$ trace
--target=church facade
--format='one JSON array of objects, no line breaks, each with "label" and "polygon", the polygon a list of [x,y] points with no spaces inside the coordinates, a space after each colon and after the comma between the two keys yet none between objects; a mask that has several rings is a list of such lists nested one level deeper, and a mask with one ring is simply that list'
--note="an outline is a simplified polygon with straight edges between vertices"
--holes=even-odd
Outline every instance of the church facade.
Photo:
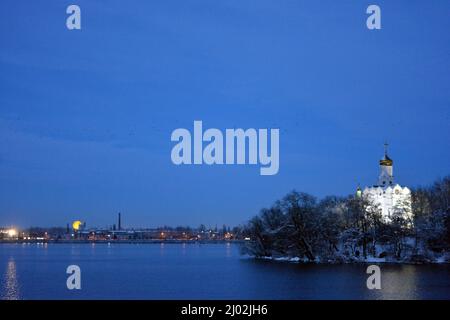
[{"label": "church facade", "polygon": [[411,192],[409,188],[403,187],[394,181],[393,168],[393,160],[387,155],[387,144],[385,144],[385,150],[384,157],[379,162],[380,172],[377,184],[366,188],[362,192],[358,187],[357,195],[365,197],[381,209],[382,217],[386,222],[390,222],[393,214],[396,212],[402,214],[404,218],[412,219],[411,198]]}]

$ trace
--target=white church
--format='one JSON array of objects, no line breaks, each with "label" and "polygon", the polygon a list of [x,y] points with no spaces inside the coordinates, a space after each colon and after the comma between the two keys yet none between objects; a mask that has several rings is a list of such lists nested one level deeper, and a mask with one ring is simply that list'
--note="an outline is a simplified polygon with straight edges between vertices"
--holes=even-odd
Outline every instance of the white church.
[{"label": "white church", "polygon": [[379,161],[380,171],[377,184],[370,187],[366,187],[363,191],[358,187],[357,192],[357,196],[362,196],[366,197],[379,207],[381,210],[382,216],[386,222],[391,221],[391,216],[395,211],[402,212],[407,216],[404,218],[412,218],[411,199],[411,192],[408,187],[403,187],[394,182],[393,169],[393,160],[387,155],[387,144],[385,144],[385,150],[384,157]]}]

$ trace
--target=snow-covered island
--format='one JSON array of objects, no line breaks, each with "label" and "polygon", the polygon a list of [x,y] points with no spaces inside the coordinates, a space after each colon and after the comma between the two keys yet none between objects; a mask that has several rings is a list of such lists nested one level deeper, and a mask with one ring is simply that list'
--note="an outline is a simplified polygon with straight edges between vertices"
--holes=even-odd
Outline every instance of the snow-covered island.
[{"label": "snow-covered island", "polygon": [[245,233],[249,239],[242,248],[242,253],[257,258],[294,262],[319,263],[450,263],[450,176],[440,179],[430,186],[417,188],[411,190],[394,183],[393,174],[393,160],[389,158],[386,149],[384,156],[380,161],[380,174],[377,185],[365,188],[363,192],[358,186],[355,195],[344,197],[329,196],[318,201],[314,196],[296,191],[291,192],[268,208],[262,209],[259,215],[252,218],[245,227]]}]

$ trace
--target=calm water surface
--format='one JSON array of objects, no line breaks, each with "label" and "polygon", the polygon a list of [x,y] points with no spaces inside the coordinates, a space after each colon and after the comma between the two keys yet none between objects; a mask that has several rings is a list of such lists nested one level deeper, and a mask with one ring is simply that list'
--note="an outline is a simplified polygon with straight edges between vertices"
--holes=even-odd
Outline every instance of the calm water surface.
[{"label": "calm water surface", "polygon": [[[450,299],[450,265],[415,266],[411,265],[381,265],[382,275],[382,290],[367,290],[366,285],[366,265],[302,265],[289,263],[254,260],[240,256],[238,245],[231,244],[37,244],[0,244],[0,299]],[[80,266],[82,274],[82,289],[70,291],[66,288],[66,267],[72,264]]]}]

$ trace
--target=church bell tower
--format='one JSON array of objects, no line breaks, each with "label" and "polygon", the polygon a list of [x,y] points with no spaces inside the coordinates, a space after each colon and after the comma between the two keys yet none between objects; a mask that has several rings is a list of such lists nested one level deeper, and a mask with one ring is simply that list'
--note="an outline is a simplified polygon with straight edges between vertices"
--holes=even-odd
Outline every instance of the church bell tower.
[{"label": "church bell tower", "polygon": [[380,167],[380,173],[378,181],[378,185],[381,187],[385,187],[392,186],[394,185],[393,168],[393,160],[389,158],[387,150],[388,149],[388,145],[386,142],[384,145],[385,148],[384,153],[384,157],[379,161]]}]

